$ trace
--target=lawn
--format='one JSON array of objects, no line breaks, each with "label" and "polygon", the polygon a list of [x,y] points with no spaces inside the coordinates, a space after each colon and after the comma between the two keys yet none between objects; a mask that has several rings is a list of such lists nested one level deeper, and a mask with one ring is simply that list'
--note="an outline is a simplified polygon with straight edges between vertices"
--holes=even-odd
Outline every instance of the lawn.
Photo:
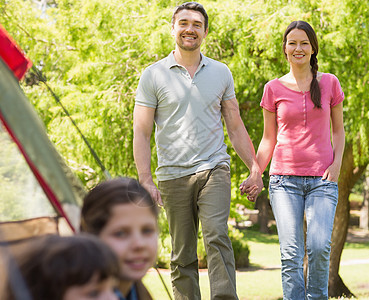
[{"label": "lawn", "polygon": [[[276,234],[269,235],[260,233],[253,230],[246,230],[246,236],[250,249],[250,268],[237,271],[237,289],[240,300],[250,300],[255,299],[276,300],[282,298],[282,293],[280,271],[280,259],[278,239]],[[359,300],[369,299],[369,242],[365,243],[346,243],[341,259],[340,274],[343,280],[350,290],[356,295]],[[158,274],[155,270],[150,270],[144,279],[144,283],[150,291],[155,300],[160,300],[169,299]],[[207,272],[204,270],[200,272],[200,283],[202,299],[210,299],[209,284]],[[168,270],[160,270],[162,277],[171,293],[170,275]],[[366,260],[365,264],[358,260]]]}]

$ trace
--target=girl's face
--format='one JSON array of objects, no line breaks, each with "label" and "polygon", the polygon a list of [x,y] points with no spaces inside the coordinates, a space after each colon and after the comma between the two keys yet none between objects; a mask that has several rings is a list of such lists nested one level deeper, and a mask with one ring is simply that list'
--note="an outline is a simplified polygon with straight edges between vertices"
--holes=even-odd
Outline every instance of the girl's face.
[{"label": "girl's face", "polygon": [[313,52],[311,44],[307,35],[304,30],[296,29],[292,29],[289,33],[286,38],[287,38],[287,42],[285,48],[285,52],[287,56],[287,60],[288,60],[290,64],[306,64],[310,65],[310,61],[311,55],[315,52]]},{"label": "girl's face", "polygon": [[158,227],[156,218],[149,207],[141,206],[132,202],[128,204],[120,204],[114,205],[111,209],[111,216],[108,222],[101,232],[99,236],[103,241],[109,245],[119,258],[121,270],[122,279],[130,282],[140,280],[146,273],[149,268],[153,266],[156,259],[158,234]]},{"label": "girl's face", "polygon": [[98,277],[96,273],[89,282],[83,285],[72,286],[68,288],[64,295],[63,300],[118,300],[118,299],[113,290],[116,285],[116,279],[112,278],[109,278],[103,281],[98,281]]}]

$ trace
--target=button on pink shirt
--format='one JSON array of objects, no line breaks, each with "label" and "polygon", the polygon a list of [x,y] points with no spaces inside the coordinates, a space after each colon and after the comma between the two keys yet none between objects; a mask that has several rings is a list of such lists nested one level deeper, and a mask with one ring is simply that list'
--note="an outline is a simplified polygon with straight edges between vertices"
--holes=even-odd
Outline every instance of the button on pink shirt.
[{"label": "button on pink shirt", "polygon": [[270,175],[320,176],[322,176],[327,168],[333,161],[333,151],[331,143],[330,128],[330,120],[331,108],[343,101],[344,95],[337,77],[328,73],[323,73],[320,82],[322,109],[315,108],[310,96],[310,92],[300,92],[292,90],[283,85],[277,78],[267,83],[264,88],[264,93],[260,105],[265,109],[276,114],[278,130],[277,135],[277,143],[274,150],[270,170]]}]

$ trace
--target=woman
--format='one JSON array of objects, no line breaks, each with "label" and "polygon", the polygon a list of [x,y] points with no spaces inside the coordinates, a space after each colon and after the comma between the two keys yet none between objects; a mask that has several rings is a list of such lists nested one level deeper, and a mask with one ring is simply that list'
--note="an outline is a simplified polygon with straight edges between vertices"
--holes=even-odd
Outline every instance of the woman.
[{"label": "woman", "polygon": [[36,238],[28,245],[27,250],[21,254],[16,259],[17,265],[13,264],[9,269],[9,276],[6,294],[2,299],[6,299],[10,300],[14,299],[61,300],[117,300],[114,289],[119,277],[119,268],[117,262],[117,258],[108,246],[103,243],[97,238],[93,236],[82,235],[63,237],[56,235],[48,235],[48,236]]},{"label": "woman", "polygon": [[[338,197],[338,182],[345,140],[342,103],[344,96],[338,79],[332,74],[318,72],[317,56],[318,52],[318,44],[316,35],[312,27],[304,21],[294,21],[286,29],[283,40],[283,50],[290,67],[290,72],[279,79],[275,79],[265,84],[262,102],[264,121],[264,134],[257,153],[259,167],[263,172],[271,159],[269,192],[271,205],[276,221],[280,243],[282,270],[282,282],[284,299],[328,299],[328,289],[329,263],[331,236]],[[308,259],[308,267],[306,289],[303,276],[304,238],[304,213],[307,225],[306,248]]]},{"label": "woman", "polygon": [[142,283],[141,280],[150,267],[154,265],[156,259],[158,235],[158,226],[157,221],[158,213],[157,208],[149,194],[136,180],[128,178],[116,178],[99,184],[86,195],[81,212],[81,230],[96,235],[109,246],[115,252],[119,259],[121,273],[121,277],[116,293],[120,300],[137,300],[152,299],[149,293]]}]

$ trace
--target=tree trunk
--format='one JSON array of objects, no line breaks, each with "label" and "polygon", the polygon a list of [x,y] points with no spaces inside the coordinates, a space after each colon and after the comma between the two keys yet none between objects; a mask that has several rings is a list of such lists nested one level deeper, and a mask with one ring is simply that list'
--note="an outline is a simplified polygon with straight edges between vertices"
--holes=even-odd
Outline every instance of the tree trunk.
[{"label": "tree trunk", "polygon": [[259,211],[258,216],[258,222],[260,227],[259,231],[263,233],[269,233],[268,222],[269,222],[269,218],[270,206],[268,198],[268,193],[266,192],[262,192],[258,198],[257,201],[256,206]]},{"label": "tree trunk", "polygon": [[351,190],[356,182],[365,170],[366,166],[355,167],[354,162],[352,144],[346,144],[345,151],[343,157],[341,172],[338,185],[339,189],[338,205],[337,205],[332,237],[332,245],[330,260],[329,289],[329,297],[339,297],[344,296],[349,297],[353,296],[352,292],[347,288],[339,275],[339,269],[341,256],[347,235],[350,214],[349,197]]},{"label": "tree trunk", "polygon": [[369,228],[369,168],[367,168],[364,183],[363,202],[360,213],[360,222],[359,227],[362,229],[368,230]]}]

